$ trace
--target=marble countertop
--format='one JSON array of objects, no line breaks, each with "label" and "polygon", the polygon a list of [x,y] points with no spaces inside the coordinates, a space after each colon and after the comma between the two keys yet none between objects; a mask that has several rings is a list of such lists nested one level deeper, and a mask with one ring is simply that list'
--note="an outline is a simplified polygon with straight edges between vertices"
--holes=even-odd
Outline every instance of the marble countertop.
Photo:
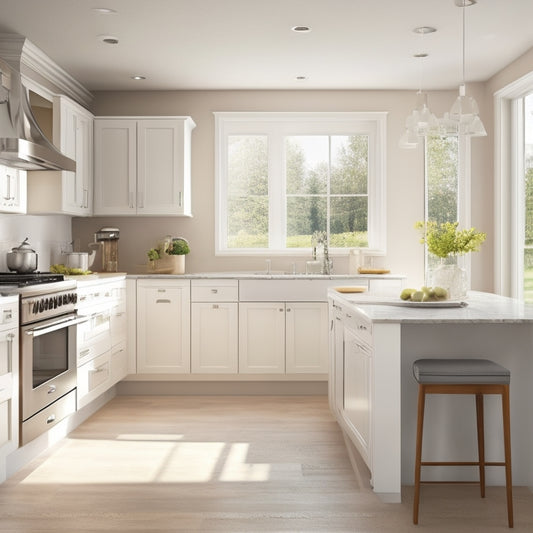
[{"label": "marble countertop", "polygon": [[500,323],[533,323],[533,305],[523,303],[518,300],[489,293],[470,291],[464,300],[465,306],[461,307],[424,307],[404,305],[400,298],[387,298],[369,295],[368,293],[354,294],[342,294],[333,289],[328,289],[328,296],[346,305],[356,308],[373,322],[378,323]]},{"label": "marble countertop", "polygon": [[274,271],[270,272],[231,271],[227,272],[212,272],[188,273],[179,275],[167,274],[151,274],[147,273],[135,274],[129,274],[127,278],[140,279],[144,278],[157,279],[254,279],[266,279],[285,280],[289,279],[302,280],[312,279],[321,280],[365,279],[405,279],[406,275],[394,274],[333,274],[329,275],[319,274],[314,275],[310,274],[296,274]]}]

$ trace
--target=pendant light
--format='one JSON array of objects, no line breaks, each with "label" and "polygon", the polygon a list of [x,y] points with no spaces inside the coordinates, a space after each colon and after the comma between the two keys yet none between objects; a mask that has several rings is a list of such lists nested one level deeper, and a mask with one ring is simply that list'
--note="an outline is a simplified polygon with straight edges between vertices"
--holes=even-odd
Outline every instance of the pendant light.
[{"label": "pendant light", "polygon": [[[423,61],[428,57],[428,53],[416,53],[413,57],[420,61],[420,77],[419,88],[416,94],[416,99],[415,108],[408,116],[405,123],[405,130],[399,141],[399,147],[409,149],[416,148],[421,138],[432,134],[436,134],[439,130],[439,122],[437,118],[431,111],[428,104],[428,94],[422,91],[423,85]],[[413,32],[423,36],[428,33],[432,33],[437,31],[433,28],[425,26],[419,28],[415,28]]]},{"label": "pendant light", "polygon": [[449,135],[484,136],[488,135],[479,116],[479,108],[477,102],[473,97],[466,94],[465,74],[465,39],[466,31],[465,12],[466,8],[476,3],[476,0],[455,0],[455,5],[462,9],[462,82],[459,88],[459,95],[450,109],[449,113],[445,114],[441,122],[442,128],[444,133]]}]

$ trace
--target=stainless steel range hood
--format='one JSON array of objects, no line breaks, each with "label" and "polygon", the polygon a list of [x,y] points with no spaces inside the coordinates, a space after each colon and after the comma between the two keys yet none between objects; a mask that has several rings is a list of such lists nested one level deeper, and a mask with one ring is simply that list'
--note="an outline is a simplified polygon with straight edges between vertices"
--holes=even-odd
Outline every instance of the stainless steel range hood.
[{"label": "stainless steel range hood", "polygon": [[26,89],[22,85],[20,73],[14,69],[4,60],[0,59],[0,164],[15,168],[26,170],[64,170],[76,172],[76,162],[62,154],[46,137],[41,130],[31,110]]}]

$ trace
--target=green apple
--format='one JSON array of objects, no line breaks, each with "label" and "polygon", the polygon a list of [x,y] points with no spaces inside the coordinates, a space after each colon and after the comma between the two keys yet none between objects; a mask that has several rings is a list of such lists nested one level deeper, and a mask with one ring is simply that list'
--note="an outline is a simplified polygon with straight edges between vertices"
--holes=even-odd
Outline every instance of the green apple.
[{"label": "green apple", "polygon": [[416,292],[416,289],[408,288],[404,289],[403,289],[400,295],[400,298],[403,300],[409,300],[414,292]]}]

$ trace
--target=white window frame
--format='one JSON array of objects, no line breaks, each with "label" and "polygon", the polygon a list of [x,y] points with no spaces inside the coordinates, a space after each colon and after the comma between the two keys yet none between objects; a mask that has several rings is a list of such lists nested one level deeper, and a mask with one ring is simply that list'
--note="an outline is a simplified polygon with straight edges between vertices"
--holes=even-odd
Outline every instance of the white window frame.
[{"label": "white window frame", "polygon": [[523,299],[523,259],[522,255],[524,231],[523,195],[524,195],[522,179],[523,171],[523,113],[521,102],[517,101],[533,91],[533,71],[494,93],[494,237],[494,292],[506,296]]},{"label": "white window frame", "polygon": [[[386,250],[386,126],[387,112],[214,112],[215,120],[215,255],[309,255],[309,249],[295,248],[231,249],[227,247],[227,214],[226,210],[227,188],[227,140],[230,135],[267,135],[269,139],[269,194],[284,194],[284,156],[282,139],[286,136],[309,135],[369,135],[368,228],[368,250],[377,254],[385,254]],[[269,202],[269,235],[273,228],[274,221],[285,220],[285,215],[279,212],[282,207],[279,202]],[[330,248],[330,254],[339,255],[347,255],[350,250],[343,248]],[[279,224],[275,231],[279,232]]]}]

